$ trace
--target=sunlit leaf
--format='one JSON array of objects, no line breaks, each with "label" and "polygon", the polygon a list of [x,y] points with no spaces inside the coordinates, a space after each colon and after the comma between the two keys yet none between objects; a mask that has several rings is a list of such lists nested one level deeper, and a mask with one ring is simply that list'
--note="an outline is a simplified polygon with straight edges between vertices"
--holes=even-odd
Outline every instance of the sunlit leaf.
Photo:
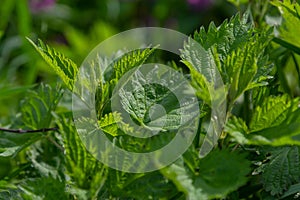
[{"label": "sunlit leaf", "polygon": [[51,66],[53,70],[57,73],[69,89],[72,90],[73,88],[74,83],[78,70],[78,68],[76,64],[70,59],[66,57],[61,53],[52,48],[45,44],[44,44],[42,40],[39,40],[37,45],[27,37],[28,40],[36,50],[42,57],[46,62],[47,64]]}]

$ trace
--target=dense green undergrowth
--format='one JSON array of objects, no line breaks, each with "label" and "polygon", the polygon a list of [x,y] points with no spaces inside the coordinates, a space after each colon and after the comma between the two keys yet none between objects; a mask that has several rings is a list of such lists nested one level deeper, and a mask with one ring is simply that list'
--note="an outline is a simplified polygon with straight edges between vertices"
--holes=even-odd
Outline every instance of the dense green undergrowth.
[{"label": "dense green undergrowth", "polygon": [[[0,162],[10,167],[8,171],[0,171],[0,199],[189,199],[193,200],[206,199],[295,199],[300,197],[300,109],[300,71],[299,64],[300,45],[297,36],[300,23],[300,4],[286,0],[272,2],[273,6],[279,10],[281,15],[281,24],[274,26],[263,24],[258,25],[254,23],[252,12],[248,10],[244,15],[237,15],[225,21],[217,27],[212,22],[208,29],[200,28],[191,37],[198,42],[206,51],[205,55],[195,51],[187,44],[181,49],[181,63],[172,62],[171,66],[189,79],[197,94],[201,110],[200,125],[194,142],[184,154],[173,164],[157,171],[145,173],[128,173],[111,169],[95,159],[85,148],[80,139],[72,120],[71,103],[71,93],[78,69],[74,62],[41,41],[35,43],[29,40],[37,51],[62,80],[64,84],[50,85],[42,83],[34,88],[29,88],[26,95],[20,104],[19,114],[5,128],[28,130],[42,130],[38,133],[11,133],[6,131],[0,132]],[[154,47],[139,51],[135,51],[125,55],[110,65],[105,82],[100,84],[95,97],[99,127],[118,145],[131,151],[149,150],[159,147],[172,137],[172,131],[167,132],[159,140],[154,139],[149,143],[131,138],[126,132],[132,131],[131,127],[123,121],[120,113],[112,111],[108,104],[112,95],[112,91],[122,76],[131,69],[160,56]],[[214,84],[207,79],[207,72],[212,74],[212,69],[201,66],[204,56],[208,59],[216,64],[225,85],[226,97],[226,119],[219,142],[208,155],[201,159],[199,152],[206,132],[204,126],[210,120],[211,108],[211,93],[214,89]],[[144,114],[149,107],[142,107],[134,117],[136,121],[145,122]],[[155,91],[164,98],[165,89],[156,86]],[[124,161],[124,167],[130,167],[132,161]],[[50,131],[43,131],[44,128],[58,127]],[[150,102],[155,101],[149,94]],[[128,101],[135,100],[128,96]],[[127,107],[129,114],[131,108]]]}]

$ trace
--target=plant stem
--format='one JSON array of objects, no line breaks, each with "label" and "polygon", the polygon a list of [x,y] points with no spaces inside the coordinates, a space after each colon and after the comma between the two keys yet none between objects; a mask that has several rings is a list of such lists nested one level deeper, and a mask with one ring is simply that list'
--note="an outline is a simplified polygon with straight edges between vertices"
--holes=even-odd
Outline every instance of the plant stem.
[{"label": "plant stem", "polygon": [[46,132],[51,131],[56,131],[59,129],[55,127],[53,128],[46,128],[34,130],[28,130],[16,129],[12,129],[0,128],[0,131],[3,131],[8,132],[21,134],[28,133]]}]

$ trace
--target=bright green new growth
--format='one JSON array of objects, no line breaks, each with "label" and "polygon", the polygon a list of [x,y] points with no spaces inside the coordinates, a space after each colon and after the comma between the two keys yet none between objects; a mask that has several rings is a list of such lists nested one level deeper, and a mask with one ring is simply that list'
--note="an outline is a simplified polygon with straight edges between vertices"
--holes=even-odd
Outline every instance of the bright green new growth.
[{"label": "bright green new growth", "polygon": [[27,37],[28,40],[34,47],[37,51],[39,53],[49,66],[51,66],[54,71],[59,75],[62,80],[71,91],[72,91],[74,83],[78,70],[78,68],[76,64],[70,59],[64,56],[62,53],[58,52],[54,49],[45,44],[40,40],[39,40],[37,45],[28,38]]},{"label": "bright green new growth", "polygon": [[275,146],[290,145],[296,144],[300,145],[300,141],[296,138],[300,136],[299,113],[300,111],[298,106],[299,102],[299,98],[292,99],[286,95],[282,96],[274,97],[269,97],[265,99],[261,106],[257,106],[254,111],[248,128],[244,121],[242,119],[238,119],[234,117],[228,122],[226,127],[226,131],[234,137],[238,141],[243,144],[251,144],[262,145],[267,144]]},{"label": "bright green new growth", "polygon": [[[209,88],[213,87],[214,83],[218,81],[213,65],[215,65],[221,74],[224,83],[227,87],[229,105],[231,106],[244,92],[255,87],[266,85],[269,78],[270,67],[268,63],[267,64],[268,58],[264,54],[265,48],[270,40],[270,31],[258,32],[251,23],[248,23],[249,16],[248,12],[241,17],[237,15],[232,18],[228,21],[223,22],[218,28],[212,23],[210,24],[207,33],[202,26],[202,28],[194,33],[194,39],[202,45],[202,46],[207,52],[201,54],[193,52],[193,48],[188,44],[186,45],[182,55],[183,61],[190,68],[193,79],[192,82],[196,87],[200,89],[199,96],[204,100],[211,99],[208,95]],[[206,62],[210,63],[210,66],[206,66]],[[210,80],[206,80],[208,76]]]}]

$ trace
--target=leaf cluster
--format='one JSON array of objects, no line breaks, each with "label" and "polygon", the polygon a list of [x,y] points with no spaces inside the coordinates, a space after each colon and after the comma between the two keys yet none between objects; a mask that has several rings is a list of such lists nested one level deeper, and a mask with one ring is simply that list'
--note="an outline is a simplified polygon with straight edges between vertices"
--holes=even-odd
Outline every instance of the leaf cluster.
[{"label": "leaf cluster", "polygon": [[[95,91],[96,125],[114,145],[132,152],[150,152],[160,148],[173,139],[183,120],[187,124],[194,120],[198,125],[197,134],[191,146],[172,164],[157,171],[144,173],[125,173],[138,162],[144,162],[146,166],[148,161],[122,159],[120,161],[125,171],[119,171],[104,165],[95,158],[90,150],[97,149],[96,143],[91,142],[89,152],[83,143],[83,137],[77,131],[88,132],[86,127],[76,129],[68,106],[79,69],[75,63],[41,41],[37,45],[30,41],[36,50],[61,78],[69,92],[63,92],[63,86],[53,86],[42,84],[34,90],[30,89],[28,94],[20,104],[19,114],[14,122],[7,128],[40,129],[58,126],[58,131],[22,134],[1,132],[0,159],[10,159],[14,170],[0,176],[0,199],[12,198],[18,199],[192,199],[286,199],[297,196],[299,192],[300,170],[299,138],[300,132],[300,99],[287,91],[281,79],[278,59],[274,55],[282,48],[288,47],[275,40],[272,28],[257,28],[251,20],[251,13],[246,12],[243,16],[237,15],[217,26],[212,22],[206,31],[203,27],[191,37],[200,44],[202,48],[197,48],[191,40],[186,41],[181,51],[181,62],[188,68],[187,72],[181,69],[180,64],[173,62],[173,68],[179,72],[172,75],[179,84],[172,84],[172,89],[156,84],[145,84],[154,77],[158,80],[165,80],[169,76],[168,71],[160,71],[155,67],[143,73],[137,70],[156,53],[156,47],[150,47],[124,54],[110,64],[106,70],[101,71],[106,59],[96,60],[93,64],[101,75]],[[192,86],[198,98],[196,102],[187,101],[182,106],[172,91],[181,87],[181,77],[185,77]],[[300,5],[287,1],[274,1],[272,4],[283,10],[287,29],[293,29],[292,24],[300,17],[294,15]],[[209,145],[212,151],[203,157],[201,152],[201,145]],[[294,39],[284,30],[281,39],[291,43]],[[211,134],[211,129],[214,134],[220,130],[221,134],[206,140],[202,138]],[[148,140],[131,135],[153,134]],[[195,103],[201,109],[201,115],[193,110]],[[81,117],[82,124],[91,123],[87,117]],[[119,106],[117,111],[111,107],[112,102]],[[214,119],[213,123],[212,129],[206,127]],[[213,111],[216,106],[224,109]],[[86,89],[91,89],[87,83]]]}]

